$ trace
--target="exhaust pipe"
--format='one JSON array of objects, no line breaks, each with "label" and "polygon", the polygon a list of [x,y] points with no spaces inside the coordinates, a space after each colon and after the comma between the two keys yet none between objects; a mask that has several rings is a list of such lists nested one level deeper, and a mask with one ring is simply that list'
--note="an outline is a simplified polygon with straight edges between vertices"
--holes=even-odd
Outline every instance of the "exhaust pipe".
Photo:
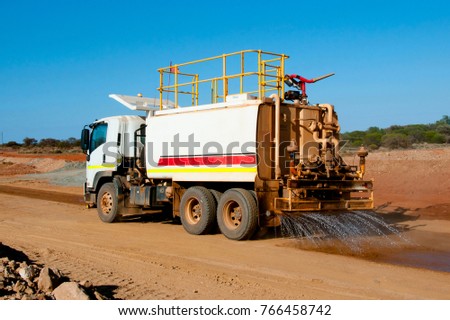
[{"label": "exhaust pipe", "polygon": [[275,100],[275,179],[279,179],[281,176],[280,161],[279,157],[280,137],[280,123],[281,111],[280,113],[281,106],[280,99],[278,95],[277,94],[273,94],[268,97]]}]

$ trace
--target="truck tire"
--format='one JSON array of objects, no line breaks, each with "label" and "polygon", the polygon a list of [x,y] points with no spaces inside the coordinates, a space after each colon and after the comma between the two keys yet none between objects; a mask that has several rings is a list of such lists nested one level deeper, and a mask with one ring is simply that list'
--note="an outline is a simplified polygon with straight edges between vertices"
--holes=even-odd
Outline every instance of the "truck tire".
[{"label": "truck tire", "polygon": [[244,240],[248,239],[253,235],[257,228],[258,222],[258,213],[256,201],[251,193],[244,189],[236,188],[227,190],[222,196],[218,205],[217,212],[217,221],[220,231],[228,238],[232,240]]},{"label": "truck tire", "polygon": [[256,191],[252,190],[248,190],[253,197],[256,203],[256,204],[258,208],[258,200]]},{"label": "truck tire", "polygon": [[216,218],[216,205],[214,195],[207,189],[200,186],[195,186],[188,189],[183,195],[180,202],[180,216],[181,222],[184,228],[188,233],[196,235],[208,234],[214,226]]},{"label": "truck tire", "polygon": [[97,196],[97,209],[99,218],[104,222],[109,223],[116,221],[120,219],[118,198],[117,196],[117,192],[113,183],[112,182],[103,184]]},{"label": "truck tire", "polygon": [[209,190],[212,194],[215,200],[216,206],[216,208],[218,204],[223,193],[222,193],[218,191],[213,189],[209,189]]},{"label": "truck tire", "polygon": [[[209,190],[212,194],[215,200],[215,205],[217,209],[217,207],[219,202],[221,197],[222,197],[223,193],[219,191],[213,189],[209,189]],[[220,233],[220,231],[217,224],[217,219],[215,218],[214,224],[212,230],[211,228],[211,233],[215,234]],[[215,216],[216,216],[217,211],[216,209]]]}]

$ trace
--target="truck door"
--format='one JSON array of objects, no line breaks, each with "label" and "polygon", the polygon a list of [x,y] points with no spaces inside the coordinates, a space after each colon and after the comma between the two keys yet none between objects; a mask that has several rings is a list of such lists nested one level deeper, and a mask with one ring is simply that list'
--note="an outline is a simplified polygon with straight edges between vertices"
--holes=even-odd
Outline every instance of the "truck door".
[{"label": "truck door", "polygon": [[101,171],[110,170],[115,168],[115,164],[111,163],[108,163],[106,156],[105,149],[107,140],[108,126],[108,122],[98,122],[100,123],[95,123],[91,133],[88,155],[88,159],[86,167],[87,173],[86,175],[87,179],[87,187],[93,187],[96,174]]}]

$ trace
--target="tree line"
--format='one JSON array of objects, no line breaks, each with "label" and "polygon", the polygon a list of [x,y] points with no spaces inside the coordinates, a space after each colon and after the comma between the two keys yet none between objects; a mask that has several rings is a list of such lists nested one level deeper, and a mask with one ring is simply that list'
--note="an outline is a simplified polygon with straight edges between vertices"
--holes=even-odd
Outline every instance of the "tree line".
[{"label": "tree line", "polygon": [[356,131],[346,132],[341,134],[341,140],[345,140],[348,141],[350,147],[358,147],[363,145],[373,150],[383,147],[391,149],[407,148],[412,147],[413,144],[421,144],[425,143],[436,144],[441,144],[450,143],[450,117],[445,114],[442,118],[434,123],[430,124],[394,125],[384,129],[376,127],[371,127],[364,131]]},{"label": "tree line", "polygon": [[5,144],[5,146],[10,147],[16,148],[21,147],[29,148],[36,147],[47,147],[63,149],[69,149],[80,146],[80,140],[73,137],[64,140],[60,140],[52,138],[45,138],[38,141],[34,138],[27,137],[23,139],[23,143],[18,143],[14,141],[11,141]]},{"label": "tree line", "polygon": [[[401,125],[393,125],[384,129],[376,127],[371,127],[364,131],[357,131],[345,132],[341,134],[341,140],[348,141],[350,147],[358,147],[363,145],[373,150],[383,147],[391,149],[408,148],[415,144],[429,143],[432,144],[441,144],[450,143],[450,116],[444,115],[441,119],[431,124],[416,124],[400,126]],[[27,137],[23,139],[23,143],[19,143],[11,141],[4,146],[16,148],[23,147],[27,148],[38,147],[49,147],[61,149],[68,149],[75,148],[80,146],[80,140],[73,137],[64,140],[60,140],[52,138],[45,138],[38,141],[34,138]]]}]

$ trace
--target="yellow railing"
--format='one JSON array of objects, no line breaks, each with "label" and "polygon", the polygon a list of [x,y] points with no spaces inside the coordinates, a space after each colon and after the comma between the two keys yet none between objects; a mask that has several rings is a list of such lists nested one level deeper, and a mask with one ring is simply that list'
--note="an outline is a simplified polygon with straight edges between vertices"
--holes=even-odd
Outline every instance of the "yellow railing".
[{"label": "yellow railing", "polygon": [[[225,101],[227,94],[241,94],[245,93],[255,95],[260,99],[270,93],[276,93],[281,96],[284,91],[284,83],[283,79],[285,72],[284,65],[287,55],[261,51],[262,50],[245,50],[237,52],[174,65],[158,69],[160,76],[160,85],[158,89],[160,93],[160,103],[161,109],[163,104],[163,94],[167,95],[167,101],[173,97],[176,107],[187,100],[181,97],[190,97],[190,101],[187,105],[197,106],[201,103],[214,103]],[[210,90],[210,95],[204,92]]]}]

